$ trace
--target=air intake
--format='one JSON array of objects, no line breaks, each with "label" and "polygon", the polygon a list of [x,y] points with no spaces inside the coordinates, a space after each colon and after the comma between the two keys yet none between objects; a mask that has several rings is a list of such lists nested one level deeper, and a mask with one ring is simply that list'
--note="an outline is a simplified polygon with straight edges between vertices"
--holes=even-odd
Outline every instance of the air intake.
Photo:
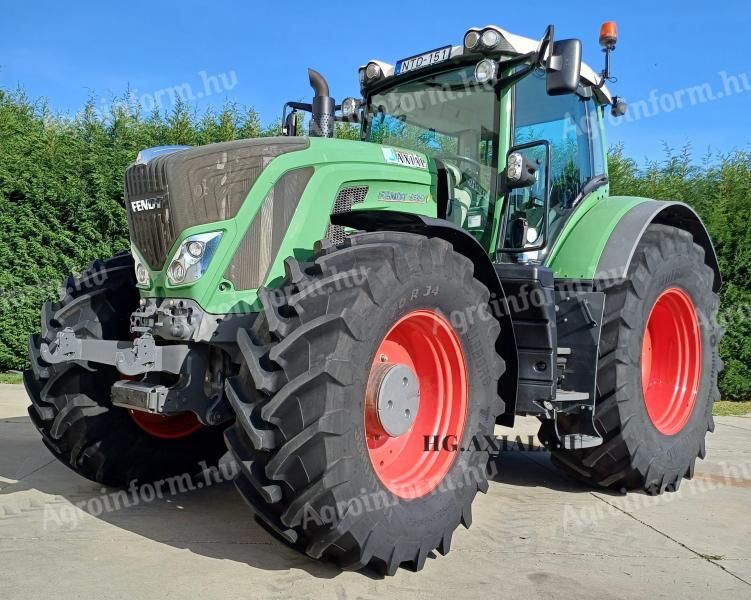
[{"label": "air intake", "polygon": [[[350,212],[355,204],[363,203],[369,190],[368,186],[355,186],[341,189],[337,195],[331,214],[337,214],[346,212]],[[329,225],[326,235],[326,238],[332,243],[336,245],[343,243],[346,237],[345,231],[344,227],[337,225]]]}]

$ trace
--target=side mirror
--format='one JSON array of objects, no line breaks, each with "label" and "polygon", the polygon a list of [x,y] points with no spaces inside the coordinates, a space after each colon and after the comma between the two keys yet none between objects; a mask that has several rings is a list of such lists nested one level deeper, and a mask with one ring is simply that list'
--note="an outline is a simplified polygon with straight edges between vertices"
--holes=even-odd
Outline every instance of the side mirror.
[{"label": "side mirror", "polygon": [[546,66],[546,82],[547,94],[551,96],[564,95],[574,93],[578,89],[581,69],[582,51],[581,41],[577,39],[554,41]]},{"label": "side mirror", "polygon": [[505,195],[503,244],[502,251],[524,253],[533,259],[532,253],[545,247],[547,242],[550,184],[550,171],[551,149],[549,141],[541,140],[514,146],[508,151],[506,168],[501,174],[500,188]]},{"label": "side mirror", "polygon": [[361,123],[362,121],[361,115],[362,111],[363,101],[359,99],[348,97],[343,100],[340,107],[341,116],[337,117],[337,121],[352,123]]}]

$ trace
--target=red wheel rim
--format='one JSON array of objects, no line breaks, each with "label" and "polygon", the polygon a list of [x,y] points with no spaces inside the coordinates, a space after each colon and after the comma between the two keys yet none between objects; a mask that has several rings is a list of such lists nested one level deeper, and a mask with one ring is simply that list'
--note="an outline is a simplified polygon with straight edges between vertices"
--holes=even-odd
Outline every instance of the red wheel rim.
[{"label": "red wheel rim", "polygon": [[[391,437],[379,426],[370,406],[366,402],[365,415],[365,432],[369,456],[376,474],[385,487],[397,496],[407,499],[420,498],[435,489],[445,477],[454,462],[457,452],[451,448],[460,444],[465,425],[468,406],[468,380],[465,358],[458,336],[446,319],[434,311],[417,310],[402,317],[389,331],[379,346],[372,364],[368,382],[368,390],[372,389],[375,377],[384,363],[391,365],[404,365],[413,371],[419,385],[419,408],[410,429],[402,435]],[[432,445],[426,450],[426,440],[438,440],[437,450]]]},{"label": "red wheel rim", "polygon": [[[177,415],[173,415],[167,416],[133,410],[127,410],[134,422],[142,429],[151,435],[163,439],[178,439],[186,437],[196,432],[203,426],[193,412],[187,412]],[[119,379],[132,381],[140,379],[138,377],[121,375]]]},{"label": "red wheel rim", "polygon": [[700,380],[702,361],[702,348],[700,327],[695,307],[687,293],[678,288],[669,288],[658,297],[650,313],[644,335],[641,357],[642,387],[644,399],[649,417],[656,429],[666,435],[673,435],[679,432],[687,423],[696,402]]},{"label": "red wheel rim", "polygon": [[128,410],[136,424],[149,434],[162,439],[177,439],[184,438],[198,431],[203,425],[192,412],[188,412],[177,415],[166,416],[140,411]]}]

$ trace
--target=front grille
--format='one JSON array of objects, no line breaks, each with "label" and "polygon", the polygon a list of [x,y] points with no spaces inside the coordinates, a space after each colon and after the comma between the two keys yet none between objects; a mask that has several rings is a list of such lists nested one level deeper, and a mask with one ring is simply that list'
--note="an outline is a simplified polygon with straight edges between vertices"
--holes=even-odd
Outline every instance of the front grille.
[{"label": "front grille", "polygon": [[[354,186],[352,187],[342,188],[337,195],[332,209],[331,214],[337,214],[346,212],[350,212],[355,204],[363,203],[369,190],[368,186]],[[345,228],[341,226],[330,224],[326,233],[326,237],[332,244],[337,245],[343,243],[346,237]]]},{"label": "front grille", "polygon": [[[164,163],[157,165],[133,165],[126,171],[125,182],[125,195],[131,240],[151,269],[161,269],[167,253],[177,238],[174,223],[169,217],[169,197]],[[160,207],[147,210],[134,210],[133,203],[138,201],[156,201]]]},{"label": "front grille", "polygon": [[131,240],[152,270],[162,270],[169,251],[182,231],[190,227],[235,218],[250,189],[266,166],[278,155],[307,148],[310,142],[303,138],[263,138],[213,144],[176,152],[155,157],[146,164],[134,164],[127,170],[125,178],[125,197]]}]

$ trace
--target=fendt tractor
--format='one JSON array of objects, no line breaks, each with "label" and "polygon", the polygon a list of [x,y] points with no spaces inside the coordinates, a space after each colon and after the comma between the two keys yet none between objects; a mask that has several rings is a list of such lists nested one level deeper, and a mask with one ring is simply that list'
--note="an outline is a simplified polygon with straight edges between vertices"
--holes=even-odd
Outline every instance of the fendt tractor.
[{"label": "fendt tractor", "polygon": [[[558,467],[587,484],[656,494],[675,490],[705,452],[705,432],[713,430],[712,405],[717,398],[720,272],[712,242],[699,216],[685,203],[609,195],[604,127],[606,111],[622,116],[627,105],[607,90],[616,24],[605,23],[600,35],[605,67],[599,74],[582,63],[580,39],[555,40],[552,25],[538,42],[491,26],[467,30],[461,45],[443,47],[389,64],[375,59],[359,69],[361,95],[336,103],[322,74],[309,70],[313,101],[285,103],[280,136],[187,147],[159,147],[141,151],[126,173],[124,199],[132,248],[93,265],[78,278],[70,277],[59,300],[42,306],[41,332],[30,339],[31,369],[25,373],[31,416],[52,454],[79,474],[107,486],[129,486],[234,466],[235,483],[260,525],[292,547],[352,570],[370,566],[391,575],[401,566],[419,570],[433,550],[445,555],[458,524],[469,527],[475,493],[487,490],[496,426],[511,427],[516,415],[538,417],[540,439]],[[335,138],[335,132],[360,130],[360,140]]]}]

